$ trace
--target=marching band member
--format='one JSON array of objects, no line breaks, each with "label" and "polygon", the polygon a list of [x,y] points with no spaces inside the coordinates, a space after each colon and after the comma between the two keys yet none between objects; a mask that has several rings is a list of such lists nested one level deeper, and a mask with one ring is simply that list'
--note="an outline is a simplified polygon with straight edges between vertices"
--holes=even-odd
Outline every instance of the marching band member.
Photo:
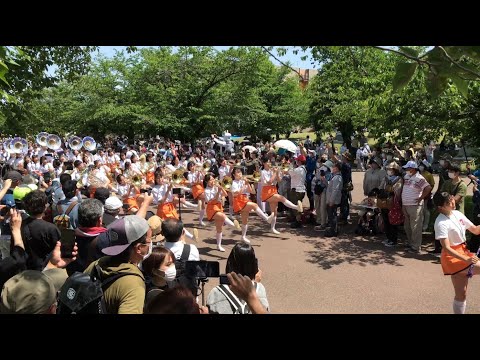
[{"label": "marching band member", "polygon": [[112,191],[118,194],[122,199],[124,204],[128,204],[128,208],[125,211],[126,215],[128,213],[135,214],[139,210],[140,204],[143,200],[143,196],[141,194],[139,189],[135,185],[131,183],[127,183],[125,175],[118,175],[116,179],[117,181],[117,187],[112,189]]},{"label": "marching band member", "polygon": [[[225,176],[230,176],[231,172],[231,166],[228,164],[226,159],[223,156],[219,158],[220,167],[218,168],[219,180],[221,182]],[[230,217],[233,217],[234,210],[233,209],[233,197],[232,193],[228,190],[229,208],[229,213]]]},{"label": "marching band member", "polygon": [[148,153],[146,156],[145,170],[146,174],[146,183],[149,184],[154,184],[155,180],[155,176],[156,164],[152,153]]},{"label": "marching band member", "polygon": [[199,171],[195,171],[195,162],[189,162],[187,166],[188,174],[188,181],[191,186],[193,196],[194,200],[197,200],[198,204],[198,208],[200,212],[199,215],[199,222],[201,226],[205,226],[203,219],[205,215],[206,210],[205,201],[205,190],[203,184],[203,174]]},{"label": "marching band member", "polygon": [[236,167],[233,172],[235,180],[233,180],[230,193],[232,194],[233,200],[232,207],[235,212],[240,212],[242,220],[242,241],[249,243],[251,242],[245,237],[248,229],[248,219],[249,213],[253,210],[264,220],[270,224],[273,221],[274,215],[273,211],[269,217],[261,210],[257,204],[249,200],[249,194],[256,194],[253,185],[244,179],[241,168]]},{"label": "marching band member", "polygon": [[[152,194],[155,200],[156,198],[158,202],[157,213],[155,214],[163,220],[170,218],[174,219],[179,220],[179,216],[176,210],[176,202],[178,205],[178,198],[173,195],[173,182],[164,182],[162,170],[156,173],[156,181],[158,184],[155,188],[155,193],[152,188]],[[186,229],[184,229],[186,237],[197,242],[198,240],[198,230],[196,229],[193,230],[194,234],[193,235]]]},{"label": "marching band member", "polygon": [[303,207],[301,201],[298,201],[297,205],[295,205],[283,196],[277,193],[276,184],[279,177],[278,171],[272,171],[271,166],[270,160],[264,157],[262,161],[264,168],[261,173],[261,178],[260,182],[262,185],[261,196],[261,200],[269,203],[271,210],[274,215],[273,219],[271,223],[271,231],[276,234],[281,234],[275,228],[276,221],[277,217],[277,207],[279,202],[292,209],[299,211],[299,213],[303,213]]},{"label": "marching band member", "polygon": [[226,250],[221,246],[222,236],[222,230],[225,223],[239,230],[241,229],[237,220],[232,221],[224,214],[220,196],[227,196],[227,192],[217,183],[215,183],[215,177],[208,173],[204,178],[203,183],[205,190],[205,199],[207,202],[206,211],[207,209],[207,219],[210,221],[215,221],[216,231],[217,250],[223,252]]}]

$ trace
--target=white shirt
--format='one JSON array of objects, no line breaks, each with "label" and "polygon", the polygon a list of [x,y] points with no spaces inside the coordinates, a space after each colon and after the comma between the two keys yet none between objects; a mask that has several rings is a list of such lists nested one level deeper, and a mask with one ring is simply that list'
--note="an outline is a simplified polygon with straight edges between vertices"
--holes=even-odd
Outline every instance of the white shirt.
[{"label": "white shirt", "polygon": [[[152,193],[153,199],[152,204],[157,205],[164,196],[167,191],[169,185],[168,184],[164,184],[162,185],[155,185],[152,189]],[[166,198],[165,202],[173,202],[173,193],[171,188]]]},{"label": "white shirt", "polygon": [[459,211],[453,210],[449,217],[443,214],[439,214],[436,220],[434,225],[435,235],[435,239],[448,239],[451,245],[458,245],[466,242],[465,235],[466,230],[475,225],[466,217],[466,216]]},{"label": "white shirt", "polygon": [[218,190],[217,187],[212,188],[208,187],[205,190],[205,199],[207,203],[214,199],[218,198],[217,197]]},{"label": "white shirt", "polygon": [[219,178],[220,182],[222,180],[224,176],[228,175],[230,172],[230,166],[226,165],[227,166],[221,166],[218,168]]},{"label": "white shirt", "polygon": [[245,187],[245,180],[241,179],[242,180],[233,180],[231,188],[231,192],[234,193],[240,191],[242,191],[241,194],[234,194],[237,195],[237,196],[243,194],[249,194],[248,190]]},{"label": "white shirt", "polygon": [[273,171],[271,170],[267,170],[265,169],[261,171],[261,177],[260,184],[263,186],[267,185],[267,183],[271,180],[273,176]]},{"label": "white shirt", "polygon": [[306,190],[305,185],[306,175],[306,171],[305,166],[300,166],[296,168],[288,171],[291,177],[291,189],[295,189],[296,192],[305,192]]},{"label": "white shirt", "polygon": [[405,176],[404,181],[402,192],[402,205],[407,206],[419,206],[423,205],[423,199],[419,204],[418,200],[421,196],[425,187],[429,186],[429,184],[423,176],[417,172],[414,176],[411,177]]},{"label": "white shirt", "polygon": [[188,180],[192,185],[202,181],[202,175],[200,172],[194,171],[196,172],[189,172],[188,175]]},{"label": "white shirt", "polygon": [[[185,244],[181,241],[176,241],[178,242],[165,242],[164,247],[171,250],[174,254],[176,259],[180,259]],[[194,244],[190,244],[190,253],[188,259],[190,261],[199,261],[200,259],[199,253],[197,248]]]}]

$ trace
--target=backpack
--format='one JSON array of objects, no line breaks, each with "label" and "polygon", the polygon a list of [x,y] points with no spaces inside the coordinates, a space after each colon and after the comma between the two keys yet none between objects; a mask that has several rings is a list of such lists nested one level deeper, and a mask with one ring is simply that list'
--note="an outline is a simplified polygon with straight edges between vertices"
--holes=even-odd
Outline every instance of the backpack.
[{"label": "backpack", "polygon": [[198,289],[199,287],[196,279],[186,275],[186,263],[189,257],[191,248],[189,244],[185,244],[181,255],[179,259],[176,259],[175,265],[176,269],[176,276],[173,282],[175,284],[180,284],[186,286],[192,293],[194,297],[198,296]]},{"label": "backpack", "polygon": [[[222,284],[218,286],[217,287],[217,288],[226,298],[229,302],[232,308],[233,312],[233,314],[250,314],[252,313],[246,302],[243,301],[239,299],[238,298],[230,289],[227,285]],[[257,291],[257,284],[258,283],[254,282],[254,286],[256,291]]]},{"label": "backpack", "polygon": [[56,215],[53,219],[54,224],[60,229],[70,229],[72,228],[70,222],[70,217],[68,216],[73,209],[78,203],[79,202],[75,201],[70,204],[70,205],[66,210],[64,213],[62,210],[61,205],[57,205],[57,209],[58,213],[61,213],[61,215]]},{"label": "backpack", "polygon": [[100,278],[101,269],[96,263],[91,275],[84,273],[76,272],[69,277],[61,288],[58,298],[57,314],[107,314],[104,298],[104,293],[108,287],[121,277],[129,275],[140,276],[139,274],[131,273],[122,273],[114,275],[103,281]]}]

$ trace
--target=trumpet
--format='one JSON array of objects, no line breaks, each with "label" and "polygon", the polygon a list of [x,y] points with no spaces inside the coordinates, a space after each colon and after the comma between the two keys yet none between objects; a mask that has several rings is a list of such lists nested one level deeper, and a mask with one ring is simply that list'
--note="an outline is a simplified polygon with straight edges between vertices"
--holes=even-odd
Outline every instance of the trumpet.
[{"label": "trumpet", "polygon": [[142,184],[142,177],[137,174],[134,175],[128,178],[128,182],[132,184],[137,187],[140,187]]},{"label": "trumpet", "polygon": [[232,179],[230,176],[224,176],[221,182],[220,181],[220,186],[225,190],[230,190],[232,185],[233,180]]},{"label": "trumpet", "polygon": [[175,171],[171,174],[171,182],[178,185],[179,184],[183,182],[184,178],[183,173],[184,175],[184,171],[183,171],[179,169]]}]

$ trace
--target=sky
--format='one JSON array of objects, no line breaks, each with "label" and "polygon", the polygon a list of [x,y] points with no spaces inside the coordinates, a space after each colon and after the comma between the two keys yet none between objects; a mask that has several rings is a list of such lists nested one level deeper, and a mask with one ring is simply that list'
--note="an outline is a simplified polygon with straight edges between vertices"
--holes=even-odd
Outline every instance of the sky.
[{"label": "sky", "polygon": [[[277,55],[276,51],[273,51],[277,58],[281,59],[281,61],[285,62],[289,61],[292,67],[297,68],[311,69],[314,68],[310,60],[301,61],[301,56],[305,55],[300,50],[297,56],[293,52],[293,47],[287,47],[288,51],[286,55],[281,57]],[[115,51],[120,51],[125,50],[126,46],[100,46],[99,52],[107,57],[112,57],[115,53]],[[215,48],[221,51],[229,48],[226,46],[216,46]],[[279,65],[278,61],[271,57],[271,59],[274,64]]]}]

